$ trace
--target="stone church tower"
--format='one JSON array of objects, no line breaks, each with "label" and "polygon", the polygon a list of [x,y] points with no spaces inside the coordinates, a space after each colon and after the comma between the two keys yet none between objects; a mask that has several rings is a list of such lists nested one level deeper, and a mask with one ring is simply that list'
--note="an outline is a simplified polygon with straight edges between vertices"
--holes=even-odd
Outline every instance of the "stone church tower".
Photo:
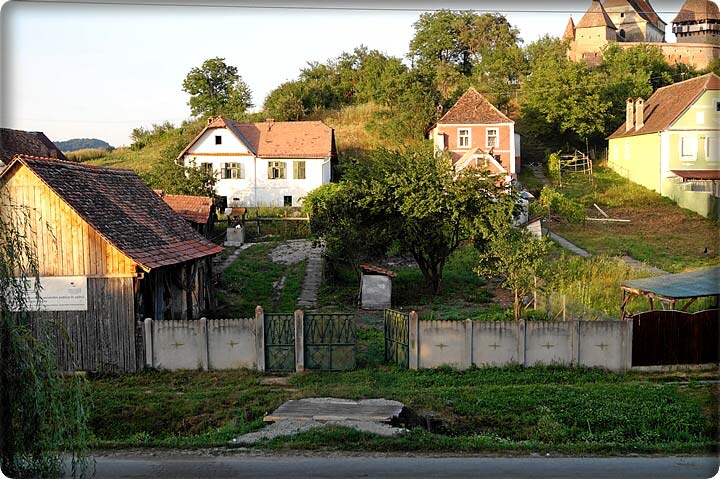
[{"label": "stone church tower", "polygon": [[720,10],[714,2],[706,0],[686,0],[680,11],[673,21],[673,32],[676,35],[678,43],[703,43],[716,45],[720,45]]}]

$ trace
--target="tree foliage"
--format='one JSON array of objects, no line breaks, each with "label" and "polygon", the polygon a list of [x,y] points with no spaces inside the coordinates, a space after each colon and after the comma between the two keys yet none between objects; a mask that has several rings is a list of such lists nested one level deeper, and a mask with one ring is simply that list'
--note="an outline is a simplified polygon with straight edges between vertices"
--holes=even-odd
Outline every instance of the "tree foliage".
[{"label": "tree foliage", "polygon": [[509,195],[502,195],[497,185],[482,172],[470,168],[456,174],[447,155],[438,155],[428,141],[393,151],[380,148],[348,170],[342,183],[323,187],[310,194],[306,200],[313,232],[327,242],[329,254],[335,258],[368,259],[381,257],[391,243],[395,242],[401,249],[413,256],[433,293],[440,291],[443,270],[447,258],[466,240],[489,235],[501,222],[491,222],[489,218],[504,217],[508,223],[514,206]]},{"label": "tree foliage", "polygon": [[183,90],[190,95],[189,105],[193,116],[207,116],[226,115],[232,117],[238,117],[245,113],[248,108],[252,107],[252,95],[250,89],[240,76],[236,67],[226,64],[223,58],[216,57],[207,60],[199,67],[195,67],[190,70],[183,82]]},{"label": "tree foliage", "polygon": [[[48,320],[39,322],[33,329],[30,325],[32,303],[39,300],[38,262],[36,247],[30,234],[32,212],[23,207],[14,205],[3,196],[0,200],[2,208],[0,216],[0,467],[6,475],[17,478],[58,477],[63,474],[63,455],[70,454],[73,476],[84,476],[88,472],[86,454],[88,437],[86,404],[84,382],[81,378],[63,380],[58,372],[53,346],[57,328],[62,327]],[[27,278],[34,278],[34,289]]]},{"label": "tree foliage", "polygon": [[481,275],[495,275],[500,274],[504,277],[502,285],[512,290],[514,294],[514,310],[515,320],[520,319],[522,306],[522,300],[532,289],[536,277],[550,248],[549,239],[535,237],[523,228],[495,228],[488,240],[479,246],[480,260],[476,271]]}]

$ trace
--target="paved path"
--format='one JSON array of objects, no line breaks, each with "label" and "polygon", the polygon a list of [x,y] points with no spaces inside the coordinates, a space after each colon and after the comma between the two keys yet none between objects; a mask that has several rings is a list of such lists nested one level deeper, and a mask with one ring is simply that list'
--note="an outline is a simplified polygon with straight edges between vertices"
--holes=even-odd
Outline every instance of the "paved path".
[{"label": "paved path", "polygon": [[311,249],[307,261],[305,274],[301,292],[298,301],[298,306],[311,308],[317,306],[317,297],[322,279],[322,258],[323,248],[319,246]]},{"label": "paved path", "polygon": [[592,255],[588,252],[577,246],[564,238],[549,230],[547,230],[547,233],[550,238],[564,248],[570,251],[575,254],[580,256],[584,258],[590,258]]},{"label": "paved path", "polygon": [[231,254],[220,264],[216,268],[217,273],[220,274],[226,269],[237,259],[241,252],[253,246],[258,243],[246,243],[239,247]]},{"label": "paved path", "polygon": [[665,457],[562,457],[524,456],[516,457],[440,456],[420,457],[401,455],[324,453],[320,455],[305,453],[280,455],[249,452],[238,452],[231,455],[215,456],[193,452],[171,455],[163,451],[157,451],[155,456],[139,455],[124,456],[120,453],[97,457],[95,478],[238,478],[399,478],[478,478],[482,477],[505,478],[657,478],[711,478],[718,472],[718,458],[713,456]]}]

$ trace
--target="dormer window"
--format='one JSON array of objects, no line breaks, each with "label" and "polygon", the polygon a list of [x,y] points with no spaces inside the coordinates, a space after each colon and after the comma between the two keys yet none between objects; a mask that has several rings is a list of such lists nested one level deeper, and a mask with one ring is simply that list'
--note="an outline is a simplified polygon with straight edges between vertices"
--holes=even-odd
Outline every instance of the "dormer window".
[{"label": "dormer window", "polygon": [[469,148],[471,143],[471,134],[470,129],[458,129],[458,148]]},{"label": "dormer window", "polygon": [[218,145],[222,144],[222,136],[220,135],[215,135],[215,144]]}]

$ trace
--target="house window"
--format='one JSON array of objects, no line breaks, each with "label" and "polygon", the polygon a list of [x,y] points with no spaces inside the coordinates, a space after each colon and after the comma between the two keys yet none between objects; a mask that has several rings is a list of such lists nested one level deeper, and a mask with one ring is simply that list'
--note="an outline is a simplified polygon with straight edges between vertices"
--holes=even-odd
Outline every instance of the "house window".
[{"label": "house window", "polygon": [[458,129],[458,147],[463,148],[469,148],[471,143],[471,133],[469,129]]},{"label": "house window", "polygon": [[682,137],[681,140],[680,147],[681,159],[686,160],[694,160],[696,156],[697,146],[697,142],[696,138],[686,137]]},{"label": "house window", "polygon": [[716,100],[715,103],[716,112],[720,112],[720,100]]},{"label": "house window", "polygon": [[498,138],[499,134],[497,129],[487,129],[486,134],[486,146],[489,148],[493,148],[498,146]]},{"label": "house window", "polygon": [[705,144],[706,160],[711,161],[717,161],[718,159],[717,151],[718,147],[717,138],[709,136],[705,138]]},{"label": "house window", "polygon": [[293,175],[295,179],[305,179],[306,177],[306,166],[305,161],[294,161],[293,163],[293,167],[294,173]]},{"label": "house window", "polygon": [[200,163],[199,168],[200,168],[202,172],[212,175],[213,173],[213,167],[211,163],[203,162],[204,163]]},{"label": "house window", "polygon": [[218,145],[222,144],[222,136],[220,135],[216,135],[215,138],[215,144]]},{"label": "house window", "polygon": [[289,207],[292,206],[292,196],[284,196],[284,205],[285,207]]},{"label": "house window", "polygon": [[269,162],[268,167],[268,179],[286,179],[286,167],[285,162]]},{"label": "house window", "polygon": [[223,169],[223,179],[243,179],[244,177],[242,165],[241,163],[225,163]]}]

